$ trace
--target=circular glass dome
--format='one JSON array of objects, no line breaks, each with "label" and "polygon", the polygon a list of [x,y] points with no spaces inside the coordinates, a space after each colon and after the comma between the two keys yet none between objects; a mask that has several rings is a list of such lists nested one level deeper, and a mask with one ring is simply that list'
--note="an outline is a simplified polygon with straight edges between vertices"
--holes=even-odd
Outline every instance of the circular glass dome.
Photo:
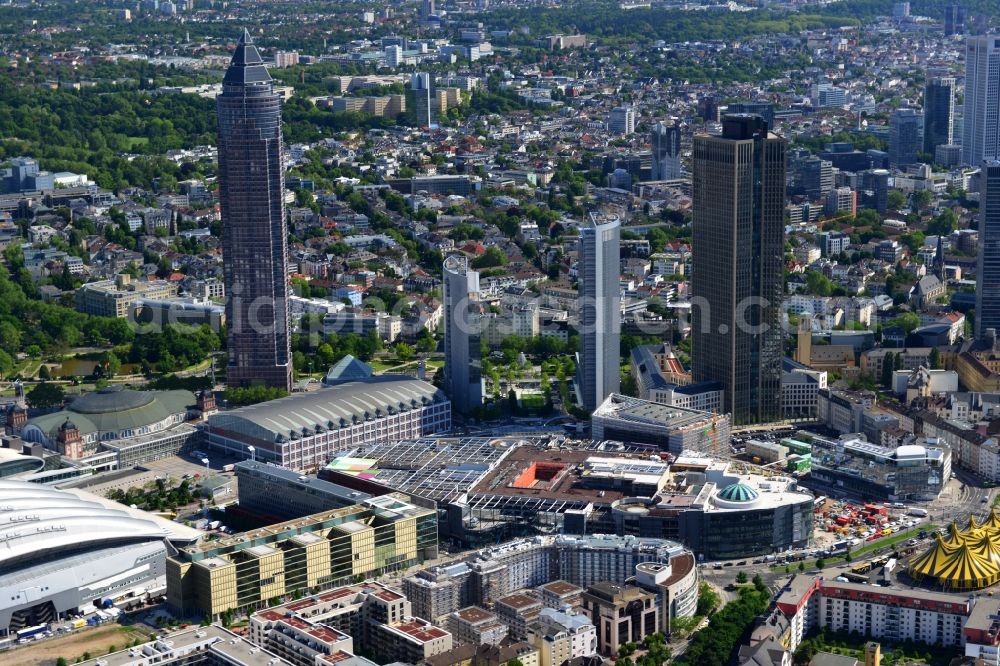
[{"label": "circular glass dome", "polygon": [[718,492],[718,498],[725,501],[730,502],[747,503],[755,501],[759,496],[758,491],[749,485],[742,483],[734,483],[724,488]]}]

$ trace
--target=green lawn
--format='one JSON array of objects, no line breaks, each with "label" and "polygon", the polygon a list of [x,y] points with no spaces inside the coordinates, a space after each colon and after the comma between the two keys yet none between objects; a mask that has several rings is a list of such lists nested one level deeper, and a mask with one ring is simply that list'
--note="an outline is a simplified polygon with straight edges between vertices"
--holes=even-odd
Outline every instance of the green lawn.
[{"label": "green lawn", "polygon": [[540,394],[522,394],[519,399],[522,407],[528,409],[539,409],[545,406],[545,397]]},{"label": "green lawn", "polygon": [[[864,545],[850,552],[852,561],[858,560],[868,553],[890,546],[917,536],[921,531],[932,532],[938,529],[937,525],[930,524],[917,527],[869,542],[865,542]],[[846,562],[844,554],[822,558],[826,566]],[[790,563],[786,565],[776,565],[771,567],[772,571],[781,572],[785,570],[786,566],[796,571],[800,563]],[[806,569],[814,569],[818,560],[810,561],[804,561]]]}]

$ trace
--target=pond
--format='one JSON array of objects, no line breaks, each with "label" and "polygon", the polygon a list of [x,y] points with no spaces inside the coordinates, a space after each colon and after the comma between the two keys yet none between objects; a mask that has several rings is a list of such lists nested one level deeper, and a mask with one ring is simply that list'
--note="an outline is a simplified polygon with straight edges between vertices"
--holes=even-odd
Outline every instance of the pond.
[{"label": "pond", "polygon": [[[98,363],[97,358],[78,357],[66,358],[58,367],[51,371],[53,377],[59,377],[74,376],[87,377],[92,375]],[[139,364],[123,363],[118,373],[121,375],[136,374],[141,372]]]}]

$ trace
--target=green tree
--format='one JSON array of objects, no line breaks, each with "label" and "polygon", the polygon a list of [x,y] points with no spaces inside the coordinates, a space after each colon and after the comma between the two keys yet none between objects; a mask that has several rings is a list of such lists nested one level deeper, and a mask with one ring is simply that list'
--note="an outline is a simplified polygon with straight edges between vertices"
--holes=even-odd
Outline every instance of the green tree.
[{"label": "green tree", "polygon": [[887,204],[889,209],[896,210],[900,210],[906,206],[906,197],[900,190],[890,190],[887,197]]},{"label": "green tree", "polygon": [[400,342],[395,345],[394,350],[397,357],[400,361],[405,362],[411,360],[415,353],[414,348],[405,342]]},{"label": "green tree", "polygon": [[896,326],[902,329],[907,335],[911,333],[920,326],[920,319],[917,314],[910,312],[905,312],[889,321],[889,326]]},{"label": "green tree", "polygon": [[933,203],[934,197],[931,191],[925,190],[916,191],[912,196],[912,201],[915,208],[922,211],[928,208]]},{"label": "green tree", "polygon": [[944,210],[927,225],[927,234],[938,235],[950,235],[958,226],[958,217],[952,209],[948,208]]},{"label": "green tree", "polygon": [[737,584],[744,584],[748,581],[748,577],[745,571],[740,570],[737,574],[735,580]]},{"label": "green tree", "polygon": [[14,372],[15,364],[14,360],[11,355],[2,349],[0,349],[0,378],[7,378]]},{"label": "green tree", "polygon": [[699,591],[696,608],[696,615],[702,616],[706,616],[712,612],[720,604],[721,600],[718,594],[708,584],[703,582],[699,587]]},{"label": "green tree", "polygon": [[940,369],[940,353],[937,347],[933,347],[929,353],[928,362],[930,369]]},{"label": "green tree", "polygon": [[493,245],[486,249],[484,254],[476,258],[472,262],[472,267],[478,269],[496,267],[501,266],[506,264],[508,260],[506,255],[498,248]]},{"label": "green tree", "polygon": [[895,354],[892,352],[887,352],[883,360],[881,371],[880,382],[883,387],[890,388],[892,387],[892,382],[893,372],[895,368]]},{"label": "green tree", "polygon": [[27,402],[33,407],[43,409],[62,405],[65,399],[65,391],[61,386],[47,382],[41,382],[31,389],[26,395]]}]

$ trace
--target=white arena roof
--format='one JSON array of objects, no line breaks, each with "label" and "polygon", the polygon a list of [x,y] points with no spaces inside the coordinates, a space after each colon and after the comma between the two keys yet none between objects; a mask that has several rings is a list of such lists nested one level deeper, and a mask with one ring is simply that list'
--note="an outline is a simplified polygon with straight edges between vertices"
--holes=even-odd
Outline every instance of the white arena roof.
[{"label": "white arena roof", "polygon": [[60,551],[86,546],[101,547],[118,543],[148,540],[187,540],[184,531],[174,532],[174,524],[156,520],[149,514],[118,505],[81,491],[68,492],[20,481],[0,480],[0,569],[26,559],[36,559],[48,553],[57,558]]}]

